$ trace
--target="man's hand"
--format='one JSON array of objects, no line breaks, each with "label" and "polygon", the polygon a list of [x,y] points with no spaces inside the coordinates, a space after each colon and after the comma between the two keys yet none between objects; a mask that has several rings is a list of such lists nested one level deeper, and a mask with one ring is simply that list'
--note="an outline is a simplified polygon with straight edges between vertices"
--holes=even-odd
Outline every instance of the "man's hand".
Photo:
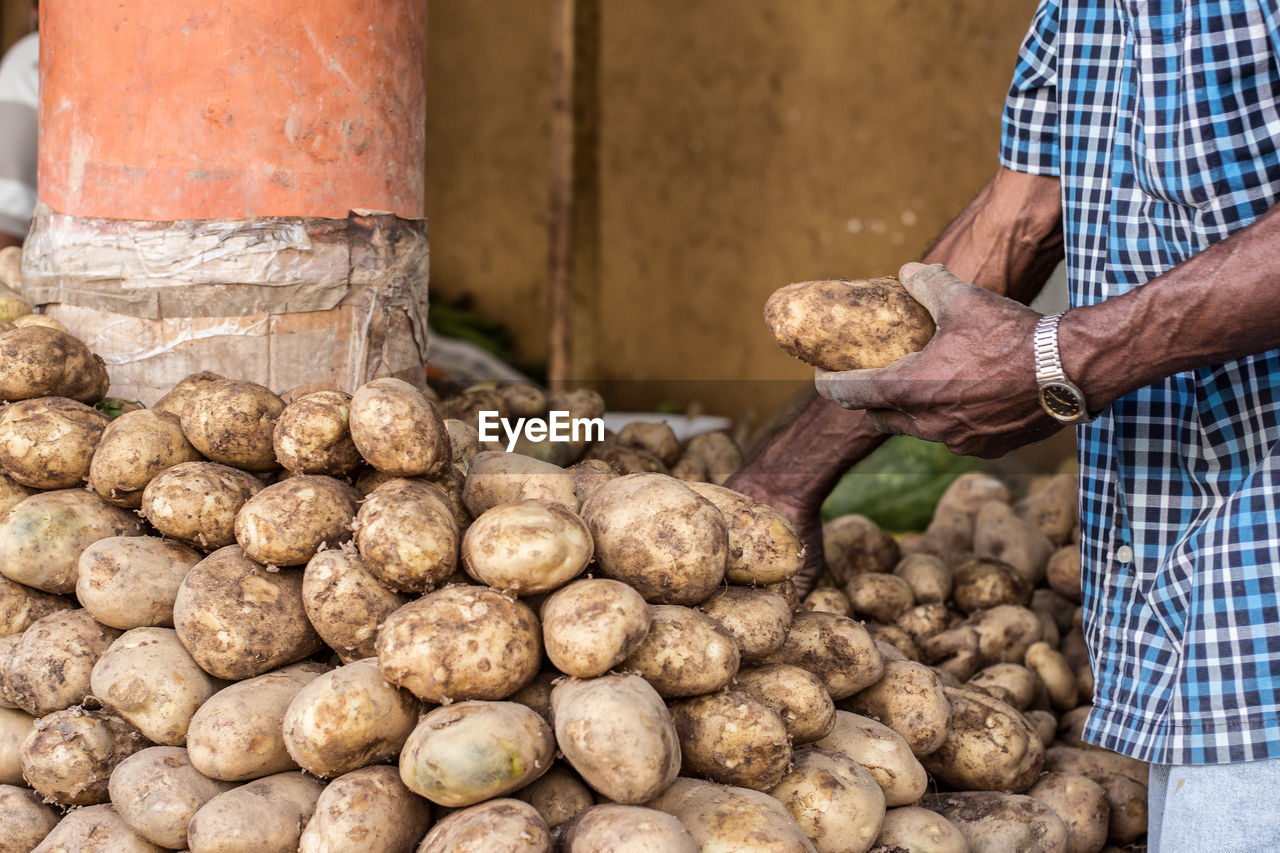
[{"label": "man's hand", "polygon": [[959,280],[942,266],[911,263],[901,268],[899,279],[910,294],[932,314],[938,330],[924,350],[906,356],[881,369],[832,372],[818,370],[815,382],[820,394],[846,408],[867,410],[867,418],[877,429],[944,443],[955,453],[991,458],[1055,432],[1063,426],[1048,416],[1039,405],[1034,373],[1032,334],[1040,315],[1016,302]]}]

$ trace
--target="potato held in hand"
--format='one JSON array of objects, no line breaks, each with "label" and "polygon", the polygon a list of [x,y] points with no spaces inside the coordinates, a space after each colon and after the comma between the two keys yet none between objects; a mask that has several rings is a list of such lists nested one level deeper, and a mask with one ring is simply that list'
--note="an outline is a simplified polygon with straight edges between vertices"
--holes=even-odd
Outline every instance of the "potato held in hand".
[{"label": "potato held in hand", "polygon": [[780,346],[791,355],[820,368],[837,371],[883,367],[910,353],[922,349],[934,335],[935,325],[927,310],[912,298],[894,277],[870,280],[844,280],[807,282],[789,285],[775,292],[766,303],[765,318]]}]

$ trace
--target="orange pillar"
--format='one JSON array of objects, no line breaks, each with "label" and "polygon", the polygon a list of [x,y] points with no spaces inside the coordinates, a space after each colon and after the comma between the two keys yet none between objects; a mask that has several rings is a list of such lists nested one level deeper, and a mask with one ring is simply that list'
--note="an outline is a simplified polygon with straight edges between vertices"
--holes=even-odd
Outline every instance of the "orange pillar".
[{"label": "orange pillar", "polygon": [[218,3],[194,0],[59,0],[41,5],[41,78],[39,198],[54,211],[75,216],[149,220],[276,216],[344,217],[353,208],[386,210],[407,218],[423,215],[425,0],[242,0]]}]

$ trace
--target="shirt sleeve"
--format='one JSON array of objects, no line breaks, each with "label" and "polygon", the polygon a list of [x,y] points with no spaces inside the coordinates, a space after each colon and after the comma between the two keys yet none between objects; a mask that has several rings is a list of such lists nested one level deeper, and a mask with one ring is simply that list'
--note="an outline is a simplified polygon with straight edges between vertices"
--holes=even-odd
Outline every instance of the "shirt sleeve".
[{"label": "shirt sleeve", "polygon": [[36,200],[37,182],[38,40],[33,34],[18,41],[0,62],[0,231],[16,237],[24,237]]},{"label": "shirt sleeve", "polygon": [[1057,93],[1057,61],[1059,18],[1058,0],[1042,0],[1020,50],[1011,85],[1003,110],[1000,163],[1011,171],[1051,176],[1059,175],[1058,106]]}]

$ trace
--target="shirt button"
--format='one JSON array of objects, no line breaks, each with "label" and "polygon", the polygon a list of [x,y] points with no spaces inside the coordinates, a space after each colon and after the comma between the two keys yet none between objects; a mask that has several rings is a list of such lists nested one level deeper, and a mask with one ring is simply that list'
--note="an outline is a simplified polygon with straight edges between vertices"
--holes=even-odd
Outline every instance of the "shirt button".
[{"label": "shirt button", "polygon": [[1114,553],[1114,557],[1118,562],[1125,563],[1131,562],[1134,556],[1134,553],[1131,547],[1127,545],[1121,545]]}]

